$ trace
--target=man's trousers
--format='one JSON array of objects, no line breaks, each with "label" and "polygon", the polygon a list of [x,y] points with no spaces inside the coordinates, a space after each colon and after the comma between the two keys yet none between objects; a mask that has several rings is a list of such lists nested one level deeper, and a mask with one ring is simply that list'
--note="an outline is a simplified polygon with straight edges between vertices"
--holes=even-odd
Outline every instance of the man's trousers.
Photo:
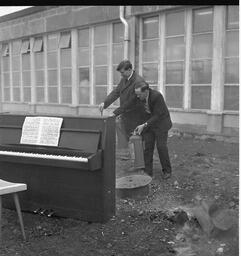
[{"label": "man's trousers", "polygon": [[142,136],[145,143],[144,155],[145,165],[145,172],[150,175],[152,176],[153,174],[153,157],[155,144],[156,142],[157,149],[159,156],[160,162],[162,166],[162,171],[171,173],[172,170],[171,167],[167,145],[168,131],[161,131],[157,128],[149,128],[145,131],[143,131]]}]

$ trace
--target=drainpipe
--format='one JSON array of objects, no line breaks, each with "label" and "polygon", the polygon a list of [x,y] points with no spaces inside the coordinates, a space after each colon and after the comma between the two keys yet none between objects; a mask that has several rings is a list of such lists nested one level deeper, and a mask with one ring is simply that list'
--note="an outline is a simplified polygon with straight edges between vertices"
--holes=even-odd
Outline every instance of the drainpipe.
[{"label": "drainpipe", "polygon": [[124,19],[125,6],[120,6],[120,19],[124,25],[124,59],[128,59],[128,49],[129,33],[129,26],[125,18]]}]

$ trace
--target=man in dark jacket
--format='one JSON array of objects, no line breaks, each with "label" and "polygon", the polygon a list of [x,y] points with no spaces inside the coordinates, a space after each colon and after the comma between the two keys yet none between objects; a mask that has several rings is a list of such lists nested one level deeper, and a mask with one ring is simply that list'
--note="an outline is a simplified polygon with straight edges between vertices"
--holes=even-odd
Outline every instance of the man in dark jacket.
[{"label": "man in dark jacket", "polygon": [[120,106],[112,112],[118,117],[119,115],[124,128],[127,141],[128,141],[131,134],[137,125],[141,122],[143,113],[141,113],[140,108],[142,104],[138,99],[135,93],[135,86],[138,86],[138,84],[145,83],[144,79],[140,76],[132,69],[132,63],[128,60],[124,60],[118,65],[117,70],[121,73],[122,78],[116,88],[112,90],[112,91],[107,97],[104,102],[99,105],[99,109],[101,112],[114,102],[116,100],[120,97]]},{"label": "man in dark jacket", "polygon": [[135,86],[135,92],[137,96],[143,104],[145,111],[145,115],[144,122],[137,126],[135,130],[136,134],[141,134],[145,143],[144,155],[145,165],[145,172],[151,176],[153,175],[153,157],[155,142],[156,142],[159,157],[162,167],[163,174],[163,178],[166,179],[170,177],[172,171],[167,146],[168,130],[172,127],[172,123],[170,117],[169,111],[167,107],[163,97],[161,93],[157,91],[151,89],[147,83],[139,85]]}]

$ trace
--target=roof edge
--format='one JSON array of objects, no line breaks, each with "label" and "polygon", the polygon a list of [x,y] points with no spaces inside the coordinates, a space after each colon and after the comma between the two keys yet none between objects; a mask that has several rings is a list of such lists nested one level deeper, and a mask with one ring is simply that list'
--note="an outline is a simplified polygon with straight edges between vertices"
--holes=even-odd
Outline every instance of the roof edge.
[{"label": "roof edge", "polygon": [[0,23],[15,19],[28,15],[32,15],[31,14],[47,10],[57,7],[58,6],[35,6],[31,7],[21,10],[8,14],[5,15],[0,17]]}]

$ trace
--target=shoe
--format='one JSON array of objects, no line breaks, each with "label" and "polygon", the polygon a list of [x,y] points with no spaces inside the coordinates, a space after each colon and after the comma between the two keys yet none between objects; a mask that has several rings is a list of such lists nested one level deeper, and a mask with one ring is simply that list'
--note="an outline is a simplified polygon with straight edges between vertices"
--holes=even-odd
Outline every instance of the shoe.
[{"label": "shoe", "polygon": [[171,176],[171,172],[163,172],[163,179],[165,179],[165,180],[170,178]]}]

